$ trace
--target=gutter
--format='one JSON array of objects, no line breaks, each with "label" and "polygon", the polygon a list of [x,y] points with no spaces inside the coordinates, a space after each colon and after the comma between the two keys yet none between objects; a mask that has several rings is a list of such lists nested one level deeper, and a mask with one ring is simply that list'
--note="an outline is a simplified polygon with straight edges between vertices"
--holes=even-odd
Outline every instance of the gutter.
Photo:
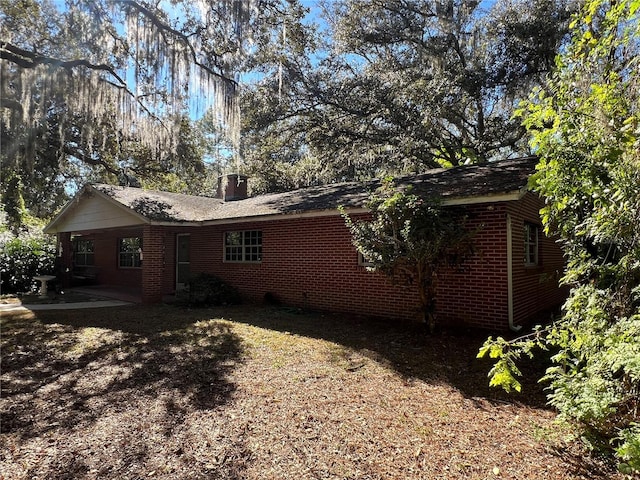
[{"label": "gutter", "polygon": [[511,216],[508,212],[506,216],[507,238],[507,290],[508,322],[510,330],[514,332],[518,332],[522,329],[522,325],[515,325],[514,322],[513,293],[513,256],[512,233],[512,225]]}]

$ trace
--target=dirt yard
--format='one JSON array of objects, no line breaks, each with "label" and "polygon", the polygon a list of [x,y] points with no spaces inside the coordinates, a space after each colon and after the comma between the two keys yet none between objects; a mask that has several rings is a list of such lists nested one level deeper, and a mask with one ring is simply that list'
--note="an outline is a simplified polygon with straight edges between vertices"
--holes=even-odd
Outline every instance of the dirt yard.
[{"label": "dirt yard", "polygon": [[[554,420],[554,413],[546,408],[541,387],[534,382],[525,383],[523,394],[509,396],[487,388],[488,363],[474,359],[483,338],[481,334],[443,333],[428,337],[415,327],[338,316],[304,313],[281,308],[238,307],[192,310],[166,306],[30,312],[25,310],[2,312],[2,377],[0,455],[0,479],[546,479],[623,479],[596,459],[590,459]],[[526,372],[539,376],[541,365]]]}]

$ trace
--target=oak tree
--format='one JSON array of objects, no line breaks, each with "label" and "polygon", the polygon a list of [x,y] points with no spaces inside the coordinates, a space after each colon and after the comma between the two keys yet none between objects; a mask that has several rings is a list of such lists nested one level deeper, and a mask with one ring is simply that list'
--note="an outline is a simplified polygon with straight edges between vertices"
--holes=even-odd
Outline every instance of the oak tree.
[{"label": "oak tree", "polygon": [[[237,96],[237,72],[254,22],[258,16],[258,2],[265,8],[274,3],[267,0],[216,0],[157,2],[142,0],[0,0],[0,121],[2,128],[1,155],[3,175],[21,175],[25,186],[36,183],[39,190],[59,193],[67,179],[117,176],[124,168],[137,169],[140,175],[152,172],[171,159],[185,158],[179,149],[184,142],[185,114],[196,117],[212,108],[227,127],[227,133],[237,142],[239,123]],[[25,188],[24,195],[30,208],[37,205],[37,195]],[[47,178],[37,178],[41,171]]]},{"label": "oak tree", "polygon": [[[389,1],[342,0],[325,3],[322,11],[326,23],[315,24],[295,15],[287,16],[286,42],[282,38],[261,63],[271,66],[271,74],[250,86],[243,97],[244,121],[243,137],[249,144],[246,150],[258,152],[247,159],[260,165],[255,171],[264,171],[265,158],[272,158],[282,166],[277,173],[285,173],[299,162],[322,165],[317,175],[308,177],[316,182],[367,179],[471,162],[480,163],[515,154],[529,153],[524,128],[512,117],[517,104],[553,69],[555,56],[566,35],[568,22],[575,3],[569,0],[497,1],[488,9],[483,2],[452,0],[393,0]],[[281,188],[276,179],[272,184],[275,189]]]}]

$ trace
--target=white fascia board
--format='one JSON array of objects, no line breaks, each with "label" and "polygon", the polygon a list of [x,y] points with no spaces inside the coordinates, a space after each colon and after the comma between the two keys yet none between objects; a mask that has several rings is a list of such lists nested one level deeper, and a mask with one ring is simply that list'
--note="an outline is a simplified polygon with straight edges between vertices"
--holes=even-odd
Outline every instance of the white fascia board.
[{"label": "white fascia board", "polygon": [[80,196],[84,193],[86,187],[83,187],[62,209],[43,229],[43,233],[48,234],[55,234],[59,232],[54,228],[56,224],[58,224],[61,219],[66,216],[66,214],[70,209],[74,207],[79,200]]},{"label": "white fascia board", "polygon": [[[221,219],[210,220],[196,223],[184,224],[179,225],[198,226],[232,224],[256,222],[262,222],[291,219],[312,218],[341,215],[337,209],[324,210],[295,213],[283,213]],[[526,193],[527,189],[525,188],[517,191],[499,194],[474,197],[462,197],[445,199],[441,205],[445,206],[470,205],[476,204],[512,201],[520,200]],[[346,212],[351,215],[363,214],[370,213],[370,209],[359,207],[357,208],[345,208]],[[155,225],[176,225],[176,223],[162,222],[150,222]]]},{"label": "white fascia board", "polygon": [[98,195],[112,204],[125,212],[130,214],[136,217],[140,220],[141,224],[146,224],[151,223],[150,220],[145,217],[127,206],[119,202],[112,197],[101,191],[92,186],[90,186],[92,192]]}]

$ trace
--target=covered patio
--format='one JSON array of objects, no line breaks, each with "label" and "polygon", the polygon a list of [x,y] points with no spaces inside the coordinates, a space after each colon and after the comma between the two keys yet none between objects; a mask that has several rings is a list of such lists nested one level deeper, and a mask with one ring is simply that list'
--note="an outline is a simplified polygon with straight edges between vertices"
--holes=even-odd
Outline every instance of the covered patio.
[{"label": "covered patio", "polygon": [[93,286],[74,287],[67,291],[84,294],[89,296],[93,296],[132,303],[142,303],[142,293],[141,289],[137,289],[125,288],[120,286],[110,285],[91,285]]},{"label": "covered patio", "polygon": [[172,242],[166,239],[161,227],[154,225],[148,210],[161,211],[161,206],[148,199],[138,205],[140,212],[125,206],[103,191],[93,188],[85,188],[45,229],[46,233],[57,235],[58,252],[57,257],[57,271],[58,281],[64,290],[73,289],[77,291],[87,289],[96,295],[139,303],[159,303],[168,292],[162,290],[162,279],[166,276],[173,276],[174,265],[173,254],[168,252],[174,248]]}]

